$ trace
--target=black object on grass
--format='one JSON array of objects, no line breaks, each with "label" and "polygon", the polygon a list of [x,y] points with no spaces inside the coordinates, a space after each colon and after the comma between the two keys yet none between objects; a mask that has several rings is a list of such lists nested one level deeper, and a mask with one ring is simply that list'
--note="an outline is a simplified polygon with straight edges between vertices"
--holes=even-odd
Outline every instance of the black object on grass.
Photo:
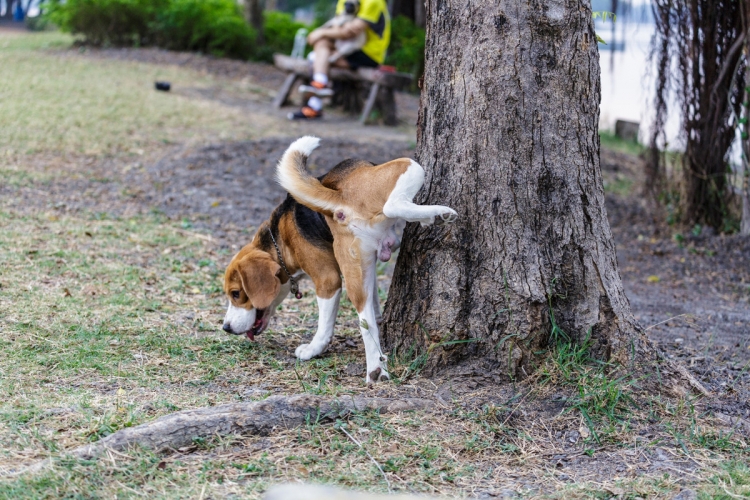
[{"label": "black object on grass", "polygon": [[168,82],[161,81],[157,81],[156,83],[155,81],[155,86],[156,90],[167,92],[171,90],[171,84]]}]

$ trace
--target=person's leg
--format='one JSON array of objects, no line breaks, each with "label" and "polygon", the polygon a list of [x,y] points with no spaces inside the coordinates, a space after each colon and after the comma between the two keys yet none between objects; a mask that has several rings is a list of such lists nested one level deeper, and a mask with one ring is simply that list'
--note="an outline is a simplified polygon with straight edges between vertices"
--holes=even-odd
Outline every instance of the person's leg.
[{"label": "person's leg", "polygon": [[313,47],[313,51],[315,55],[313,63],[313,80],[318,82],[318,78],[324,79],[324,84],[328,84],[328,73],[330,66],[329,58],[335,49],[332,41],[328,39],[320,39]]},{"label": "person's leg", "polygon": [[313,47],[313,77],[310,85],[300,85],[299,90],[307,100],[306,104],[298,111],[288,115],[289,119],[303,119],[320,118],[322,114],[323,103],[320,97],[326,97],[330,96],[334,93],[328,86],[328,71],[330,67],[329,58],[335,49],[332,41],[327,39],[321,39]]}]

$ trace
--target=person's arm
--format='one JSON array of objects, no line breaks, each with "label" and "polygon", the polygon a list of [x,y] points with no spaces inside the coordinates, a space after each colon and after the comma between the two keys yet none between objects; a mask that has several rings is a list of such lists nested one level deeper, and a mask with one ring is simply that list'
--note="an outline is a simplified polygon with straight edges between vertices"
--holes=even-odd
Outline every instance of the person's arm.
[{"label": "person's arm", "polygon": [[334,40],[341,39],[348,39],[353,38],[364,32],[367,27],[367,24],[363,19],[357,18],[341,27],[319,28],[308,34],[308,43],[311,45],[315,45],[320,39],[327,38]]}]

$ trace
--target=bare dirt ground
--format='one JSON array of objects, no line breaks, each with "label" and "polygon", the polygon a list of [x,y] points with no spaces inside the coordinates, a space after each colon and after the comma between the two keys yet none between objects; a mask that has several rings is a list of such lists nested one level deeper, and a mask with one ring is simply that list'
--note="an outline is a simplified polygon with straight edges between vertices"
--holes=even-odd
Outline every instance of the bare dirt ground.
[{"label": "bare dirt ground", "polygon": [[639,195],[639,163],[636,158],[604,150],[602,154],[603,176],[613,184],[624,177],[635,181],[630,195],[608,192],[607,207],[611,226],[618,250],[618,261],[625,288],[635,315],[653,340],[671,356],[680,360],[709,388],[737,402],[737,410],[746,417],[750,416],[748,362],[750,358],[750,238],[737,235],[715,235],[707,228],[682,234],[653,218]]},{"label": "bare dirt ground", "polygon": [[[246,81],[248,92],[221,85],[199,91],[176,84],[175,93],[197,99],[213,100],[278,122],[266,137],[248,141],[191,146],[169,144],[154,152],[106,157],[40,154],[25,163],[31,171],[46,175],[45,180],[0,185],[0,210],[25,215],[44,213],[59,217],[74,214],[103,214],[112,219],[158,212],[193,232],[209,236],[213,250],[234,251],[249,241],[255,228],[285,196],[272,177],[275,165],[284,149],[297,136],[310,133],[324,137],[321,147],[312,157],[310,170],[322,173],[344,158],[358,157],[377,162],[414,154],[413,128],[419,101],[412,95],[399,95],[398,101],[404,125],[396,129],[355,126],[352,118],[332,111],[322,123],[304,124],[283,122],[284,111],[270,109],[270,98],[284,76],[268,66],[151,50],[88,51],[67,53],[63,56],[139,61],[152,64],[188,66],[228,81]],[[608,189],[608,210],[624,285],[635,314],[650,336],[668,356],[681,361],[714,395],[696,406],[704,414],[717,415],[715,421],[748,440],[750,430],[750,238],[688,234],[674,239],[672,230],[653,220],[638,196],[639,165],[636,157],[603,149],[602,169],[607,186],[630,185],[630,190]],[[484,471],[483,479],[472,485],[446,482],[446,489],[436,488],[432,492],[454,494],[455,487],[479,497],[509,497],[519,491],[549,493],[582,480],[601,485],[602,496],[623,496],[623,491],[611,485],[611,478],[670,472],[672,479],[658,487],[667,498],[691,483],[700,468],[714,460],[708,455],[681,453],[678,434],[668,432],[655,419],[624,432],[635,448],[604,443],[580,446],[589,433],[581,417],[563,411],[570,394],[549,386],[527,399],[521,386],[501,385],[489,374],[458,371],[449,379],[414,379],[404,386],[374,388],[371,393],[389,396],[408,394],[435,399],[438,414],[460,417],[480,426],[487,422],[516,430],[490,434],[511,452],[503,464],[477,456],[472,466]],[[235,460],[265,450],[272,455],[293,437],[291,433],[267,438],[252,438],[228,450]],[[315,317],[299,318],[299,309],[289,305],[272,321],[271,330],[283,331],[289,323],[308,333]],[[337,334],[330,352],[334,355],[360,351],[354,337]],[[299,336],[275,335],[259,339],[292,353]],[[357,384],[363,368],[354,361],[337,369],[345,383]],[[181,460],[197,467],[202,455],[198,452],[191,458],[183,454]],[[224,312],[218,308],[210,322],[218,325]],[[291,356],[278,361],[291,370],[295,365]],[[246,390],[264,392],[270,389],[260,384]],[[639,450],[643,439],[651,445]],[[387,272],[380,285],[388,286]],[[340,320],[347,327],[354,320]],[[409,432],[419,434],[419,426]]]}]

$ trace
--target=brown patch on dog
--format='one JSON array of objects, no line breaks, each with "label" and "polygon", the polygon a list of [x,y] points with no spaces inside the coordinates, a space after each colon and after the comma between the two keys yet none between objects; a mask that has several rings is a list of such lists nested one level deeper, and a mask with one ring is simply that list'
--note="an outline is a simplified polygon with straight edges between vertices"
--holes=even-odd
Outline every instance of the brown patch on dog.
[{"label": "brown patch on dog", "polygon": [[341,172],[334,171],[323,178],[321,183],[324,187],[339,191],[344,207],[351,210],[360,218],[377,222],[376,218],[382,215],[382,210],[398,180],[406,171],[411,164],[411,159],[401,158],[374,167],[366,162],[361,162]]},{"label": "brown patch on dog", "polygon": [[359,241],[348,229],[335,226],[329,222],[334,236],[334,250],[335,258],[339,265],[346,283],[347,294],[358,313],[362,312],[366,303],[368,293],[364,286],[364,275],[365,269],[369,263],[366,260],[367,256],[362,256]]},{"label": "brown patch on dog", "polygon": [[[224,291],[235,306],[247,309],[266,309],[279,294],[281,283],[280,278],[281,266],[272,259],[269,254],[258,249],[251,244],[246,246],[234,257],[225,274],[225,280]],[[232,296],[232,292],[240,292],[237,300]]]}]

